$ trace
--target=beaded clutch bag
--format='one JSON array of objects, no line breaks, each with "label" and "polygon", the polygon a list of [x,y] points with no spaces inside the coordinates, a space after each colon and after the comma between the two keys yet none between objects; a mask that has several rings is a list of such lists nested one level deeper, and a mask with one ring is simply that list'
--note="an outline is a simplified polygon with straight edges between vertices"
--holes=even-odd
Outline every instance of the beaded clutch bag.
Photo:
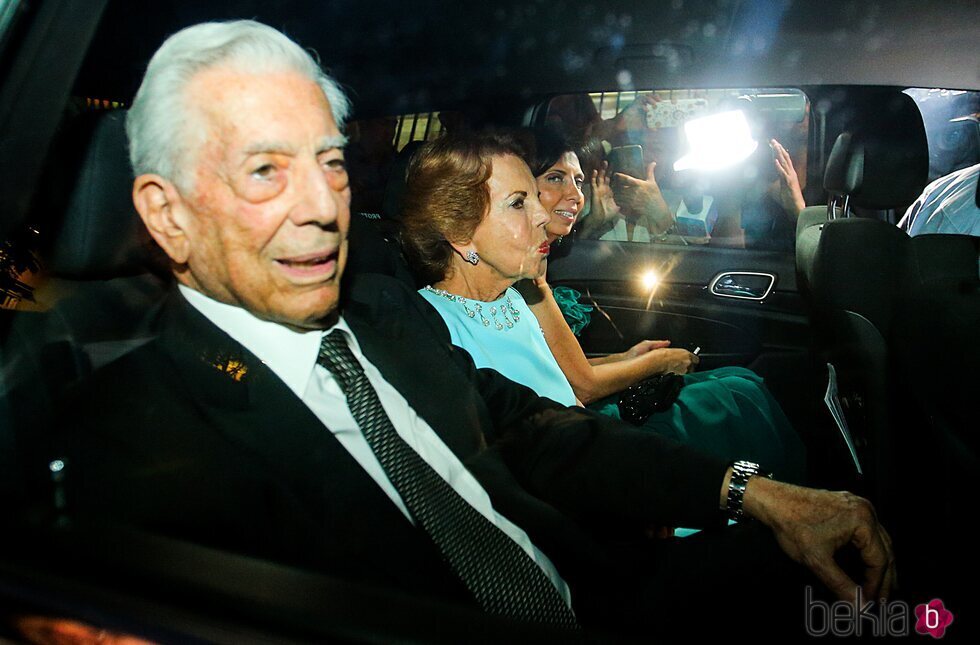
[{"label": "beaded clutch bag", "polygon": [[683,378],[671,372],[650,377],[629,387],[621,394],[618,404],[621,419],[637,426],[642,425],[652,414],[668,410],[677,398],[683,386]]}]

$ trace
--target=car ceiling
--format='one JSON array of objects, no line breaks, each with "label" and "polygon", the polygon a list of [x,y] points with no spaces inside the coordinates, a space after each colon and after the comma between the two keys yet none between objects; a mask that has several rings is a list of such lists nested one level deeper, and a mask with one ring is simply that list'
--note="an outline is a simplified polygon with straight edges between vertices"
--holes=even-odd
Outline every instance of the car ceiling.
[{"label": "car ceiling", "polygon": [[123,0],[110,2],[74,90],[78,95],[130,102],[149,57],[167,34],[201,21],[253,17],[283,30],[302,44],[317,50],[325,66],[352,91],[358,117],[444,108],[506,96],[538,96],[553,92],[690,86],[895,85],[980,89],[979,2],[950,0],[814,0],[715,0],[591,1],[543,0],[485,3],[388,0],[369,2],[362,0],[280,0],[274,3],[242,0],[139,3]]}]

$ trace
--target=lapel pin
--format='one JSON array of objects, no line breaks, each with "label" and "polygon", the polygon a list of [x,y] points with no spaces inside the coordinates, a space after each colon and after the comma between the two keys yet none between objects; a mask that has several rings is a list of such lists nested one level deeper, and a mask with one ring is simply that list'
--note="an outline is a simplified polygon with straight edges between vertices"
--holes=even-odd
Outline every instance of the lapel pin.
[{"label": "lapel pin", "polygon": [[218,354],[209,358],[205,357],[205,362],[226,375],[236,382],[241,382],[248,372],[248,367],[246,363],[238,358],[222,354]]}]

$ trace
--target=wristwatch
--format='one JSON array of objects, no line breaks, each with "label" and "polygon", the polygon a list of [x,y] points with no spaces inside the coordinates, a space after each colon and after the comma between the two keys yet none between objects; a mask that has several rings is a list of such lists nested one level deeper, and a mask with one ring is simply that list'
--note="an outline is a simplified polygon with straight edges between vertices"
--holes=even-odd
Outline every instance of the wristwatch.
[{"label": "wristwatch", "polygon": [[728,518],[737,521],[744,519],[743,501],[747,483],[750,477],[760,475],[772,480],[772,474],[763,472],[759,464],[747,461],[735,461],[732,466],[732,475],[729,483],[726,506]]}]

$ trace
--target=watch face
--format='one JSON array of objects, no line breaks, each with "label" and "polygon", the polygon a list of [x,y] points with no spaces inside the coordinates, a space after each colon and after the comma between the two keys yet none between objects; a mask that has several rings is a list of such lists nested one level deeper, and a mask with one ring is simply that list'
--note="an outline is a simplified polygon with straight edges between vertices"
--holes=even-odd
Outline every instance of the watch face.
[{"label": "watch face", "polygon": [[733,466],[733,470],[742,474],[755,475],[759,473],[760,469],[760,465],[756,463],[745,461],[737,461]]}]

